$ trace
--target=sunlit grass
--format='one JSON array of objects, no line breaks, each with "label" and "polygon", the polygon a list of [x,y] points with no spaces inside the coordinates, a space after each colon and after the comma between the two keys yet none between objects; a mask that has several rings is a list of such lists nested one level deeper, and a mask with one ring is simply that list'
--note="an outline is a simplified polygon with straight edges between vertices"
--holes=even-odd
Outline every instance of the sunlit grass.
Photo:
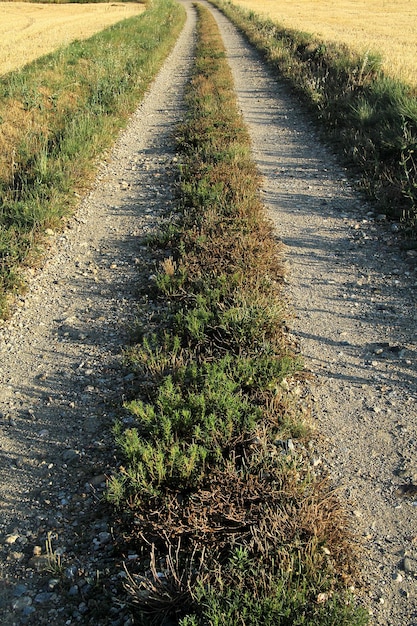
[{"label": "sunlit grass", "polygon": [[372,53],[380,53],[383,59],[383,69],[392,76],[417,87],[417,0],[398,0],[394,2],[381,0],[238,0],[237,4],[271,18],[286,27],[304,31],[314,35],[321,39],[345,44],[361,54],[368,50]]}]

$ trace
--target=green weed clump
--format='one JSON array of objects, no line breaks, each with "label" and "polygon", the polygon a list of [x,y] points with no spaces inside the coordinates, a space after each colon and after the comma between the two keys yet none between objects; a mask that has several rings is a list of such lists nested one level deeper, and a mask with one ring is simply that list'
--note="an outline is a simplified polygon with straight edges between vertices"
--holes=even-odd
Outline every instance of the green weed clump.
[{"label": "green weed clump", "polygon": [[359,55],[343,45],[322,41],[307,33],[285,28],[269,19],[263,18],[228,1],[210,0],[231,19],[297,93],[315,114],[321,127],[339,150],[355,175],[360,177],[362,187],[387,215],[402,219],[408,231],[417,235],[417,164],[415,156],[417,141],[417,102],[415,90],[384,74],[381,68],[381,58],[374,54],[366,53]]},{"label": "green weed clump", "polygon": [[300,402],[302,366],[285,333],[285,320],[289,313],[281,292],[283,273],[281,250],[266,219],[259,195],[259,177],[251,158],[248,134],[238,113],[232,81],[217,27],[209,12],[200,6],[195,68],[186,94],[187,116],[176,132],[182,156],[177,215],[166,229],[147,243],[164,253],[152,296],[160,309],[159,327],[141,328],[139,340],[125,356],[135,374],[139,393],[126,404],[128,427],[118,423],[115,434],[124,461],[109,482],[107,497],[122,513],[125,525],[123,550],[130,548],[143,557],[137,569],[129,568],[126,587],[135,617],[140,624],[161,624],[167,621],[184,626],[224,624],[335,624],[363,625],[367,621],[345,590],[355,570],[346,517],[326,480],[316,478],[308,459],[308,408]]},{"label": "green weed clump", "polygon": [[8,294],[22,287],[21,266],[32,264],[42,251],[45,230],[59,228],[76,204],[77,196],[74,192],[86,187],[93,178],[95,161],[112,143],[134,109],[171,48],[184,23],[184,10],[170,0],[158,0],[139,16],[122,21],[84,41],[75,41],[68,46],[0,79],[0,315],[6,315]]}]

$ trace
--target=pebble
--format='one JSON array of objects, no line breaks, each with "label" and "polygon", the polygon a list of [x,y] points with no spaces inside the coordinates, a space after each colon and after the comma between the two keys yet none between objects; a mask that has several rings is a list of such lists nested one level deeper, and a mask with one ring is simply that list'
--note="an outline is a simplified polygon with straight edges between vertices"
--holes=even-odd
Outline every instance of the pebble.
[{"label": "pebble", "polygon": [[71,449],[70,449],[63,451],[62,458],[65,463],[70,463],[74,462],[80,458],[80,454],[79,451]]},{"label": "pebble", "polygon": [[50,590],[54,590],[59,584],[60,583],[59,579],[55,578],[48,580],[48,587]]},{"label": "pebble", "polygon": [[87,489],[91,487],[95,488],[93,487],[105,486],[107,478],[104,474],[100,474],[91,478],[88,482],[85,483],[85,488]]},{"label": "pebble", "polygon": [[104,532],[100,532],[98,537],[101,544],[106,544],[110,542],[111,538],[111,533],[102,531]]},{"label": "pebble", "polygon": [[19,598],[26,594],[28,590],[28,588],[26,584],[21,583],[21,584],[16,585],[13,590],[13,596],[17,598]]},{"label": "pebble", "polygon": [[403,561],[403,568],[406,573],[414,576],[417,575],[417,560],[413,559],[409,557],[405,557]]},{"label": "pebble", "polygon": [[35,596],[34,601],[39,604],[45,604],[57,599],[57,595],[53,592],[40,592]]},{"label": "pebble", "polygon": [[23,596],[18,598],[12,602],[12,608],[17,611],[20,611],[29,606],[32,605],[32,599],[29,595],[25,595]]},{"label": "pebble", "polygon": [[77,573],[78,569],[76,565],[72,565],[68,567],[67,567],[65,571],[65,577],[68,579],[73,579]]},{"label": "pebble", "polygon": [[71,596],[75,596],[79,594],[79,587],[76,585],[72,585],[69,590],[69,595]]}]

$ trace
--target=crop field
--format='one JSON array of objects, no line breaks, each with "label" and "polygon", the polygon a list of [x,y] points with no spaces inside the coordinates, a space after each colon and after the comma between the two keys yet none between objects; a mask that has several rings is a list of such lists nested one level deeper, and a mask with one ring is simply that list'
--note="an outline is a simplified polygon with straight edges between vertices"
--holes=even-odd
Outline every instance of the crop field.
[{"label": "crop field", "polygon": [[262,15],[266,15],[286,27],[307,32],[325,40],[345,43],[353,49],[361,53],[367,50],[381,54],[383,61],[383,68],[386,73],[411,85],[417,86],[417,39],[416,35],[417,17],[417,0],[397,0],[393,2],[382,0],[282,0],[235,0],[236,4],[252,10]]},{"label": "crop field", "polygon": [[144,4],[137,3],[59,4],[39,4],[23,2],[0,2],[0,75],[17,69],[41,56],[68,44],[75,39],[86,39],[101,30],[121,20],[137,14],[144,10]]}]

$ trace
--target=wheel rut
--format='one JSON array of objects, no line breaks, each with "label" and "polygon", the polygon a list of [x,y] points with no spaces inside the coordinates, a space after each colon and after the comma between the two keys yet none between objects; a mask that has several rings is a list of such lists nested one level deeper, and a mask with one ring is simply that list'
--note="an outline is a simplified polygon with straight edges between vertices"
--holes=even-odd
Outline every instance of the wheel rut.
[{"label": "wheel rut", "polygon": [[362,538],[364,546],[363,570],[366,598],[376,625],[417,624],[417,560],[416,491],[413,487],[417,477],[416,451],[417,439],[417,365],[416,350],[417,328],[415,252],[401,252],[397,224],[391,224],[358,193],[331,151],[319,138],[313,123],[284,84],[273,78],[259,57],[223,15],[214,10],[224,40],[242,113],[250,131],[254,156],[263,177],[263,197],[277,234],[287,247],[288,291],[296,316],[289,324],[299,343],[306,366],[315,376],[313,392],[321,458],[352,515],[352,526]]}]

